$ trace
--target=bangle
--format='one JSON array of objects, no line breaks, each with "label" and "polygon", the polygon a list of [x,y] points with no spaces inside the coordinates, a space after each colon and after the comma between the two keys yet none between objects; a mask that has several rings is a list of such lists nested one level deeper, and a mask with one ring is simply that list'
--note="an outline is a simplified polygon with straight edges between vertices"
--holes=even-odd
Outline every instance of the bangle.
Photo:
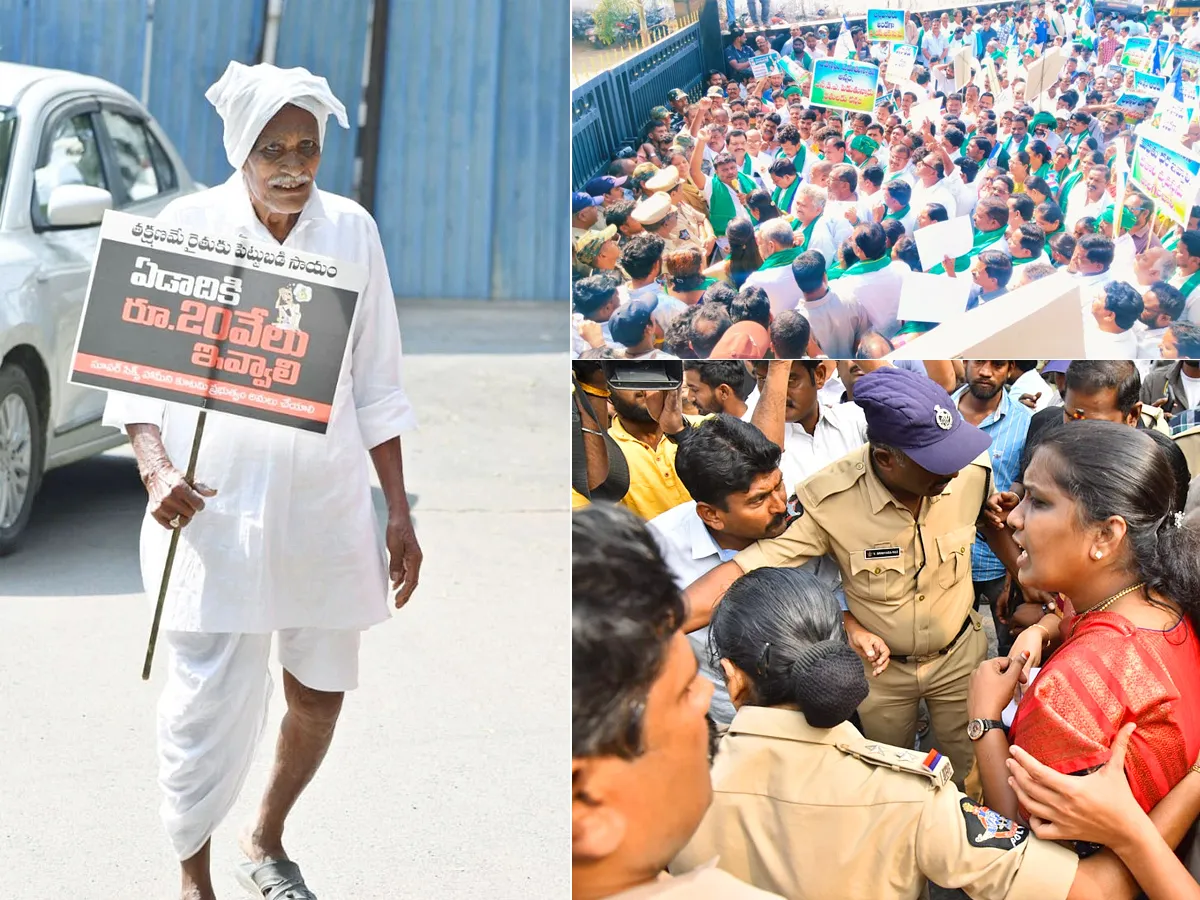
[{"label": "bangle", "polygon": [[600,431],[584,427],[581,426],[581,430],[586,433],[604,437],[604,433]]},{"label": "bangle", "polygon": [[1046,636],[1042,646],[1048,646],[1052,639],[1050,633],[1046,627],[1040,624],[1040,623],[1033,623],[1029,628],[1037,628],[1043,631]]}]

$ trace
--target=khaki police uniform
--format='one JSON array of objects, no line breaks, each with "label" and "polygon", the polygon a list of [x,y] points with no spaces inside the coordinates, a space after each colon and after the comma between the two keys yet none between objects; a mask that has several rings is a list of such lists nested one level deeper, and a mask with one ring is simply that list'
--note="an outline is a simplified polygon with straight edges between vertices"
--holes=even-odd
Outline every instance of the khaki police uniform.
[{"label": "khaki police uniform", "polygon": [[713,769],[714,799],[694,837],[670,866],[671,872],[686,872],[717,855],[720,867],[743,881],[795,900],[906,900],[924,895],[927,879],[943,886],[963,888],[975,900],[1056,900],[1067,897],[1078,867],[1077,855],[1057,843],[1040,841],[1025,828],[974,802],[953,788],[945,760],[931,771],[922,765],[924,754],[866,740],[849,722],[829,729],[811,728],[800,711],[748,706],[740,709],[720,745]]},{"label": "khaki police uniform", "polygon": [[941,495],[923,499],[916,520],[882,483],[869,463],[870,445],[865,445],[798,485],[796,494],[804,513],[779,537],[755,543],[734,557],[745,573],[761,567],[799,566],[829,553],[840,569],[848,610],[864,628],[882,638],[892,653],[884,673],[874,678],[865,662],[871,692],[858,710],[866,735],[873,740],[905,748],[914,746],[920,698],[926,701],[938,748],[949,757],[961,784],[974,758],[967,732],[967,678],[986,657],[986,640],[974,603],[970,561],[977,520],[991,488],[990,465],[986,452],[961,470]]},{"label": "khaki police uniform", "polygon": [[740,881],[712,864],[708,864],[684,875],[673,877],[665,872],[654,882],[612,896],[608,900],[646,900],[651,897],[657,900],[770,900],[774,898],[780,900],[779,895],[761,890]]},{"label": "khaki police uniform", "polygon": [[1200,477],[1200,426],[1196,426],[1180,433],[1173,438],[1174,442],[1184,454],[1188,465],[1189,471],[1193,478]]}]

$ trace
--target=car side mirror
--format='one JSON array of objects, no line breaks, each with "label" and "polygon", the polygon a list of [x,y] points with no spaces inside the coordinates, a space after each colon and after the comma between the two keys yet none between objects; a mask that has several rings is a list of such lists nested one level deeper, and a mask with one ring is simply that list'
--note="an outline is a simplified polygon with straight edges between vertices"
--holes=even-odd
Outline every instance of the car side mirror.
[{"label": "car side mirror", "polygon": [[99,225],[103,217],[104,211],[112,208],[112,194],[107,190],[87,185],[75,184],[64,184],[56,187],[52,190],[47,207],[47,216],[50,227],[82,227]]}]

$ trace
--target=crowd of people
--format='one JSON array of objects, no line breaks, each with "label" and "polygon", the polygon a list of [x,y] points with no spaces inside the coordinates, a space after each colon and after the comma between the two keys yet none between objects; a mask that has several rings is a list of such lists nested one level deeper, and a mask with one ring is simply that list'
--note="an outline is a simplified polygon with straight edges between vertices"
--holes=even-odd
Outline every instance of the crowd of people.
[{"label": "crowd of people", "polygon": [[1200,811],[1200,605],[1200,362],[1101,360],[839,361],[812,359],[629,362],[619,359],[576,360],[573,373],[573,868],[575,897],[918,897],[930,882],[977,898],[1200,897],[1190,830]]},{"label": "crowd of people", "polygon": [[[1155,11],[1132,17],[1096,14],[1087,0],[907,16],[906,39],[917,55],[910,73],[891,60],[897,43],[869,43],[861,27],[846,28],[833,40],[827,27],[745,31],[732,25],[724,72],[713,71],[694,97],[675,87],[651,111],[636,141],[572,196],[573,286],[573,355],[577,358],[880,358],[939,325],[904,317],[899,298],[912,273],[936,274],[957,283],[928,282],[921,289],[946,292],[943,322],[1044,279],[1079,288],[1082,354],[1093,358],[1168,359],[1200,355],[1200,205],[1185,197],[1186,222],[1172,220],[1158,183],[1146,187],[1129,176],[1136,141],[1149,137],[1188,156],[1200,134],[1195,67],[1184,53],[1200,47],[1200,14],[1175,21]],[[874,64],[879,74],[874,112],[851,112],[810,102],[811,75],[821,57]],[[1160,73],[1187,110],[1182,119],[1160,115],[1160,99],[1133,91],[1138,70],[1122,51],[1129,38],[1151,39],[1152,53],[1136,57],[1145,74]],[[972,237],[970,250],[952,259],[921,256],[916,235],[923,228],[960,219]],[[1057,79],[1037,96],[1026,95],[1028,66],[1052,53],[1063,61]],[[773,54],[780,62],[766,77],[754,77],[752,59]],[[969,80],[956,79],[955,57],[968,56]]]}]

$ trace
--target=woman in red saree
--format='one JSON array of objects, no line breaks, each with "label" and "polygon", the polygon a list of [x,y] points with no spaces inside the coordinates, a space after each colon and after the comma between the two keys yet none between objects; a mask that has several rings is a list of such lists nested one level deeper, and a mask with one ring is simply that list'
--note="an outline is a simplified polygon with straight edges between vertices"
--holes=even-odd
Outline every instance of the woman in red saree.
[{"label": "woman in red saree", "polygon": [[[1172,456],[1181,452],[1132,427],[1105,422],[1072,422],[1041,442],[1026,473],[1026,495],[1007,518],[1020,552],[1017,563],[1021,585],[1070,598],[1017,638],[1010,657],[1030,653],[1029,666],[1037,666],[1045,646],[1062,641],[1023,694],[1007,737],[1001,729],[989,729],[974,745],[986,803],[1011,818],[1019,814],[1005,764],[1010,740],[1041,762],[1064,774],[1083,774],[1105,763],[1118,730],[1127,722],[1137,723],[1124,767],[1136,800],[1147,812],[1184,777],[1200,753],[1200,644],[1193,618],[1200,609],[1200,529],[1185,523],[1181,512],[1187,491],[1186,466]],[[980,684],[972,684],[971,718],[998,719],[1008,699],[989,689],[981,669]]]}]

